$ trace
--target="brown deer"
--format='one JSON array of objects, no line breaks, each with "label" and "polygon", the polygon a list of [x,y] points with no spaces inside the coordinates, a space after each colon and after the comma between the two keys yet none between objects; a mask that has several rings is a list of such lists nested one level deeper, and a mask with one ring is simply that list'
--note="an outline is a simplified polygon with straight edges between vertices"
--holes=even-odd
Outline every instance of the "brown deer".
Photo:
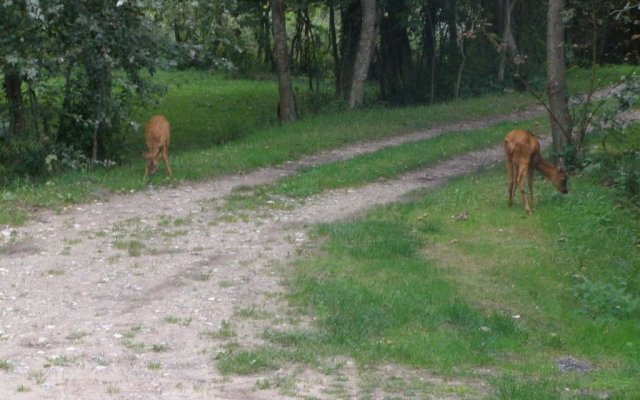
[{"label": "brown deer", "polygon": [[172,172],[168,160],[168,150],[170,139],[170,125],[167,119],[161,115],[155,115],[150,118],[145,127],[145,140],[147,148],[147,152],[143,154],[147,162],[144,175],[146,178],[149,174],[154,175],[158,166],[157,161],[158,157],[162,157],[164,161],[168,175],[172,177]]},{"label": "brown deer", "polygon": [[[532,213],[529,203],[533,204],[533,192],[534,170],[539,170],[543,176],[551,181],[558,191],[564,194],[568,193],[567,184],[567,177],[562,160],[555,166],[546,161],[541,155],[540,150],[540,144],[536,137],[530,132],[523,130],[513,130],[507,134],[503,142],[506,161],[509,186],[508,204],[511,206],[516,185],[519,186],[524,206],[528,214]],[[525,193],[524,184],[525,176],[528,176],[529,188],[529,201]]]}]

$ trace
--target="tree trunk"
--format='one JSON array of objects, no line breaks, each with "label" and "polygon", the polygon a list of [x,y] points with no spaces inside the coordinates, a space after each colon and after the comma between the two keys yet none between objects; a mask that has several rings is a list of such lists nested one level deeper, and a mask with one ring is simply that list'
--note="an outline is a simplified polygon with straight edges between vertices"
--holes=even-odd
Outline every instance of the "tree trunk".
[{"label": "tree trunk", "polygon": [[[32,120],[34,132],[38,132],[41,134],[41,138],[45,141],[48,141],[50,139],[51,135],[49,123],[49,119],[46,112],[43,111],[39,104],[37,96],[32,81],[27,81],[28,85],[28,90],[29,102],[31,110]],[[42,123],[42,129],[40,130],[39,124]]]},{"label": "tree trunk", "polygon": [[415,67],[413,63],[412,52],[406,25],[402,18],[407,11],[402,0],[387,1],[387,7],[380,23],[380,40],[381,90],[383,98],[395,104],[402,104],[413,103],[417,98],[416,78]]},{"label": "tree trunk", "polygon": [[447,38],[448,39],[446,52],[442,52],[445,58],[445,63],[448,68],[453,68],[459,64],[458,56],[459,52],[458,47],[459,40],[458,39],[458,25],[457,0],[451,0],[446,2],[447,6],[442,12],[446,12],[445,21],[446,21],[448,33]]},{"label": "tree trunk", "polygon": [[466,64],[466,56],[464,46],[464,37],[460,37],[458,46],[460,55],[460,64],[458,68],[457,78],[454,89],[454,93],[455,99],[458,99],[460,95],[460,89],[463,72]]},{"label": "tree trunk", "polygon": [[343,98],[347,99],[353,77],[354,67],[362,21],[361,16],[361,5],[359,0],[353,0],[345,7],[341,7],[341,41],[340,54],[341,52],[338,80],[339,80],[339,93]]},{"label": "tree trunk", "polygon": [[339,94],[341,86],[340,81],[340,65],[341,63],[338,51],[337,36],[335,17],[335,8],[332,3],[329,6],[329,38],[331,50],[334,62],[334,70],[335,82],[336,94]]},{"label": "tree trunk", "polygon": [[428,86],[429,90],[428,98],[430,102],[434,102],[435,92],[435,83],[436,47],[436,35],[432,17],[435,13],[432,5],[430,3],[424,6],[422,13],[423,28],[422,35],[422,53],[420,59],[420,64],[418,68],[419,74],[419,86],[421,89],[426,86]]},{"label": "tree trunk", "polygon": [[295,30],[291,41],[289,65],[294,74],[299,75],[303,73],[307,74],[310,92],[314,90],[314,78],[316,81],[316,89],[319,89],[317,57],[316,56],[318,45],[311,16],[310,17],[309,4],[302,4],[297,7]]},{"label": "tree trunk", "polygon": [[275,60],[277,69],[279,88],[278,116],[281,122],[290,122],[297,119],[297,115],[295,101],[292,84],[291,74],[289,66],[289,58],[287,52],[286,23],[285,22],[283,0],[271,0],[272,22],[275,52]]},{"label": "tree trunk", "polygon": [[260,23],[258,30],[258,59],[263,61],[265,65],[274,68],[273,52],[271,46],[271,26],[269,12],[270,8],[268,2],[264,3],[261,1],[256,5],[257,9],[256,10]]},{"label": "tree trunk", "polygon": [[24,102],[21,88],[22,80],[19,74],[5,70],[4,77],[4,85],[5,93],[9,106],[10,120],[9,131],[12,136],[20,136],[24,133],[26,126],[26,118]]},{"label": "tree trunk", "polygon": [[376,2],[376,0],[361,0],[362,14],[362,21],[360,33],[356,55],[354,63],[351,85],[348,95],[348,103],[351,108],[362,103],[364,96],[364,90],[373,52],[375,40]]},{"label": "tree trunk", "polygon": [[549,105],[551,128],[552,133],[553,147],[556,152],[562,152],[571,141],[572,126],[573,124],[568,104],[568,100],[566,84],[566,71],[564,49],[564,26],[562,16],[565,0],[549,0],[548,8],[547,43],[547,93],[549,100]]},{"label": "tree trunk", "polygon": [[498,0],[498,11],[500,15],[500,30],[501,34],[500,53],[500,61],[498,73],[498,81],[503,83],[504,79],[508,56],[512,59],[518,54],[518,49],[515,38],[512,31],[511,24],[513,10],[518,0]]}]

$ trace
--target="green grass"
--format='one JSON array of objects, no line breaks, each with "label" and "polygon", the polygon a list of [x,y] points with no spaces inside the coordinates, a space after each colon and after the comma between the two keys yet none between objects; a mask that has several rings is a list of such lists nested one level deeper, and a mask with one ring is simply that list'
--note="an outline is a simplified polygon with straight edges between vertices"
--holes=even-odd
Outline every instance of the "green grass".
[{"label": "green grass", "polygon": [[[526,94],[514,93],[497,94],[434,105],[397,108],[373,107],[350,111],[331,111],[282,126],[276,124],[277,85],[272,81],[233,80],[203,72],[174,72],[157,73],[155,80],[168,86],[168,92],[155,107],[140,111],[138,121],[142,126],[149,115],[160,113],[167,115],[172,125],[170,161],[175,174],[175,180],[166,179],[162,170],[151,181],[158,185],[171,185],[183,180],[195,181],[231,173],[244,172],[268,165],[275,165],[310,154],[365,140],[392,136],[438,125],[517,111],[534,104],[535,100]],[[45,181],[21,180],[0,188],[0,224],[18,225],[27,222],[33,208],[59,208],[67,204],[103,198],[114,192],[120,193],[144,189],[148,183],[142,178],[144,163],[140,155],[144,148],[141,130],[133,131],[125,138],[127,151],[122,164],[109,170],[73,171],[49,177]],[[615,76],[627,67],[606,67],[605,71],[613,70]]]},{"label": "green grass", "polygon": [[265,345],[250,349],[244,349],[233,343],[227,345],[224,351],[217,355],[216,366],[221,373],[227,375],[232,374],[247,375],[280,369],[284,364],[292,362],[314,366],[318,366],[318,355],[327,354],[328,348],[320,344],[316,334],[308,332],[286,332],[266,331],[263,336],[273,344]]},{"label": "green grass", "polygon": [[[172,135],[170,161],[175,174],[175,180],[166,179],[162,170],[151,181],[155,184],[174,184],[182,180],[199,180],[230,173],[244,172],[264,166],[280,164],[289,160],[363,140],[392,136],[444,123],[515,111],[533,103],[533,99],[521,94],[495,95],[426,107],[390,108],[376,107],[351,111],[337,111],[282,126],[273,124],[276,87],[273,82],[232,81],[193,72],[185,73],[166,74],[160,77],[171,84],[169,92],[158,107],[141,115],[140,124],[147,118],[147,114],[166,113],[172,124]],[[141,177],[145,166],[140,155],[143,149],[142,134],[139,130],[126,139],[131,152],[126,156],[127,162],[110,170],[74,171],[49,177],[46,182],[23,180],[0,189],[0,224],[18,225],[27,221],[32,208],[59,208],[67,204],[103,198],[114,192],[122,193],[144,189],[148,183]],[[197,106],[197,104],[215,102],[213,107]]]},{"label": "green grass", "polygon": [[147,363],[147,369],[152,370],[160,370],[162,367],[161,363],[156,361],[151,361]]},{"label": "green grass", "polygon": [[2,359],[0,359],[0,370],[9,371],[12,369],[11,365],[8,360]]},{"label": "green grass", "polygon": [[482,130],[452,132],[438,136],[432,139],[409,143],[387,148],[371,153],[309,169],[291,177],[281,179],[273,184],[269,190],[274,193],[296,197],[307,197],[321,192],[325,190],[358,186],[383,179],[388,179],[412,171],[432,165],[470,151],[497,145],[501,142],[507,132],[518,127],[532,125],[528,120],[517,123],[502,123]]},{"label": "green grass", "polygon": [[220,354],[217,362],[217,366],[220,372],[226,375],[231,374],[247,375],[267,371],[278,369],[284,358],[283,351],[272,347],[261,347],[255,350],[242,350],[230,349],[225,352]]},{"label": "green grass", "polygon": [[[605,67],[598,67],[596,70],[595,80],[594,85],[606,86],[620,83],[621,78],[633,71],[637,72],[637,68],[627,65],[609,65]],[[571,67],[568,71],[569,80],[568,83],[568,90],[570,95],[574,95],[582,93],[586,93],[589,89],[592,72],[590,68],[586,69],[577,67]],[[595,87],[596,90],[602,87]]]},{"label": "green grass", "polygon": [[229,339],[233,338],[237,336],[237,334],[233,326],[229,321],[223,320],[221,323],[220,327],[217,331],[211,330],[204,331],[199,335],[204,338],[215,339]]},{"label": "green grass", "polygon": [[[277,125],[276,108],[277,100],[275,83],[271,81],[256,81],[227,79],[223,76],[200,71],[174,71],[170,72],[159,72],[155,77],[155,81],[167,86],[169,90],[156,107],[140,113],[139,122],[141,126],[152,114],[165,114],[171,123],[171,151],[177,153],[192,151],[210,147],[237,140],[252,134],[258,129]],[[132,151],[131,158],[137,158],[144,147],[142,130],[131,137],[131,147],[140,151]]]},{"label": "green grass", "polygon": [[[640,317],[637,303],[640,296],[639,218],[621,206],[607,189],[581,175],[570,178],[570,194],[562,197],[546,182],[536,181],[536,213],[528,217],[517,200],[512,209],[506,206],[506,183],[502,168],[476,176],[458,179],[412,203],[382,207],[363,218],[342,223],[321,225],[315,232],[323,247],[317,256],[296,262],[290,302],[315,318],[317,330],[285,332],[269,330],[262,336],[269,344],[253,349],[240,349],[231,342],[215,363],[223,373],[251,374],[277,369],[289,362],[316,364],[321,357],[347,353],[362,366],[391,361],[447,377],[482,379],[492,387],[493,398],[520,399],[586,397],[631,398],[640,391]],[[193,84],[191,72],[160,77],[176,85],[156,110],[175,120],[171,162],[178,179],[193,180],[270,165],[357,141],[394,135],[453,121],[511,111],[531,103],[532,99],[516,94],[488,97],[433,106],[392,109],[380,107],[323,115],[280,127],[273,124],[271,97],[275,92],[273,83],[263,82],[252,98],[249,84],[197,74]],[[408,144],[308,170],[262,190],[303,197],[331,187],[353,186],[405,172],[470,149],[498,142],[511,125],[507,124],[471,133],[458,133],[424,142]],[[141,159],[106,172],[70,173],[54,177],[46,184],[22,182],[0,191],[0,223],[21,223],[29,217],[26,210],[33,206],[57,207],[70,202],[143,188]],[[570,354],[594,367],[587,373],[559,373],[555,361]],[[145,250],[138,240],[122,239],[113,244],[134,256]],[[232,325],[223,326],[212,338],[233,339]],[[147,345],[133,341],[133,332],[122,344],[134,350],[148,349]],[[188,326],[192,320],[169,315],[164,322]],[[248,116],[241,112],[245,105],[266,111]],[[166,226],[189,225],[189,219],[163,222]],[[224,109],[238,92],[242,101]],[[479,369],[492,371],[490,378],[477,376]],[[209,83],[220,86],[218,93],[205,89]],[[237,315],[258,318],[251,309]],[[451,218],[463,212],[469,214],[466,220]],[[176,183],[155,177],[155,184]],[[219,129],[208,121],[219,117]]]},{"label": "green grass", "polygon": [[[363,365],[380,362],[395,362],[454,377],[473,376],[476,368],[488,368],[496,372],[489,383],[498,398],[562,398],[570,393],[593,397],[605,392],[612,398],[626,398],[640,392],[637,376],[640,371],[640,309],[624,314],[588,307],[590,302],[602,302],[592,296],[580,296],[575,288],[582,282],[609,283],[636,300],[640,298],[638,217],[619,207],[609,191],[586,178],[573,177],[569,196],[562,196],[547,183],[536,182],[536,213],[527,217],[518,201],[511,209],[506,206],[505,179],[502,168],[482,175],[459,179],[414,203],[382,207],[359,220],[319,226],[316,233],[324,243],[318,256],[297,262],[292,301],[316,319],[319,331],[303,348],[316,348],[330,354],[342,353],[350,355]],[[560,373],[555,363],[558,358],[570,355],[586,362],[594,368],[586,373]],[[469,218],[460,222],[451,216],[467,211]]]},{"label": "green grass", "polygon": [[499,123],[488,128],[469,131],[460,131],[444,133],[434,138],[383,148],[377,151],[342,160],[311,167],[291,176],[282,178],[270,184],[251,188],[240,187],[227,197],[225,207],[231,211],[246,209],[254,209],[258,207],[285,208],[290,205],[281,197],[302,198],[318,194],[327,190],[361,186],[373,182],[388,179],[450,159],[470,151],[499,145],[507,132],[513,129],[531,126],[541,122],[542,130],[548,125],[543,119],[536,121],[521,121],[517,123]]},{"label": "green grass", "polygon": [[135,240],[118,240],[113,243],[114,248],[126,251],[130,257],[137,257],[141,256],[143,252],[146,248],[145,244],[139,241]]}]

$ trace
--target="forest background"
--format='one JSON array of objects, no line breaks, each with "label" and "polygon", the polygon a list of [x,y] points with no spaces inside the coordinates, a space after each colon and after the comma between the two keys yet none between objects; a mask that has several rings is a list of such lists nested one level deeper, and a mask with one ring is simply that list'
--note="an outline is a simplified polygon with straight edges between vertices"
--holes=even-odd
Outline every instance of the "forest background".
[{"label": "forest background", "polygon": [[[181,1],[98,1],[34,0],[30,1],[5,1],[0,8],[3,37],[0,41],[0,64],[4,95],[0,103],[0,181],[4,186],[18,179],[40,177],[66,169],[106,167],[129,162],[133,158],[129,138],[140,130],[140,111],[159,100],[167,88],[152,77],[159,70],[199,69],[233,79],[270,80],[276,75],[278,54],[284,55],[286,72],[294,77],[291,105],[282,100],[286,86],[280,85],[280,99],[273,99],[269,124],[324,112],[342,108],[378,104],[398,106],[432,103],[502,91],[545,92],[548,2],[520,0],[468,1],[389,0],[379,1],[339,0],[324,1],[304,0],[277,1],[247,0]],[[604,1],[568,1],[562,14],[565,27],[564,49],[568,67],[638,62],[638,7],[621,0]],[[287,32],[285,53],[278,52],[274,25],[280,12]],[[209,144],[213,146],[244,135],[238,131],[235,137],[225,137]],[[368,42],[369,52],[360,51]]]}]

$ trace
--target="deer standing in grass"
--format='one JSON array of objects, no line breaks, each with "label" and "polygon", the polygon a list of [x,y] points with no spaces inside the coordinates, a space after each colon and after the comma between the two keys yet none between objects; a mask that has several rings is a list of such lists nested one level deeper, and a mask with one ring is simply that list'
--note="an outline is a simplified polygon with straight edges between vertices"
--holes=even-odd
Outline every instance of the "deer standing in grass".
[{"label": "deer standing in grass", "polygon": [[[540,144],[536,137],[530,132],[523,130],[513,130],[507,134],[503,142],[506,159],[509,188],[508,203],[511,207],[516,184],[520,189],[521,195],[525,210],[529,214],[533,213],[529,203],[533,204],[533,186],[535,169],[539,170],[543,176],[551,181],[558,191],[564,194],[568,193],[567,184],[567,176],[561,159],[556,166],[548,162],[541,156],[540,149]],[[525,193],[524,184],[525,176],[528,176],[529,190],[529,201]]]},{"label": "deer standing in grass", "polygon": [[154,175],[158,167],[157,158],[161,156],[164,161],[168,175],[172,177],[172,172],[168,160],[168,150],[170,139],[170,125],[167,119],[161,115],[155,115],[150,118],[145,127],[145,140],[147,148],[147,152],[143,154],[147,162],[144,175],[146,178],[149,174]]}]

